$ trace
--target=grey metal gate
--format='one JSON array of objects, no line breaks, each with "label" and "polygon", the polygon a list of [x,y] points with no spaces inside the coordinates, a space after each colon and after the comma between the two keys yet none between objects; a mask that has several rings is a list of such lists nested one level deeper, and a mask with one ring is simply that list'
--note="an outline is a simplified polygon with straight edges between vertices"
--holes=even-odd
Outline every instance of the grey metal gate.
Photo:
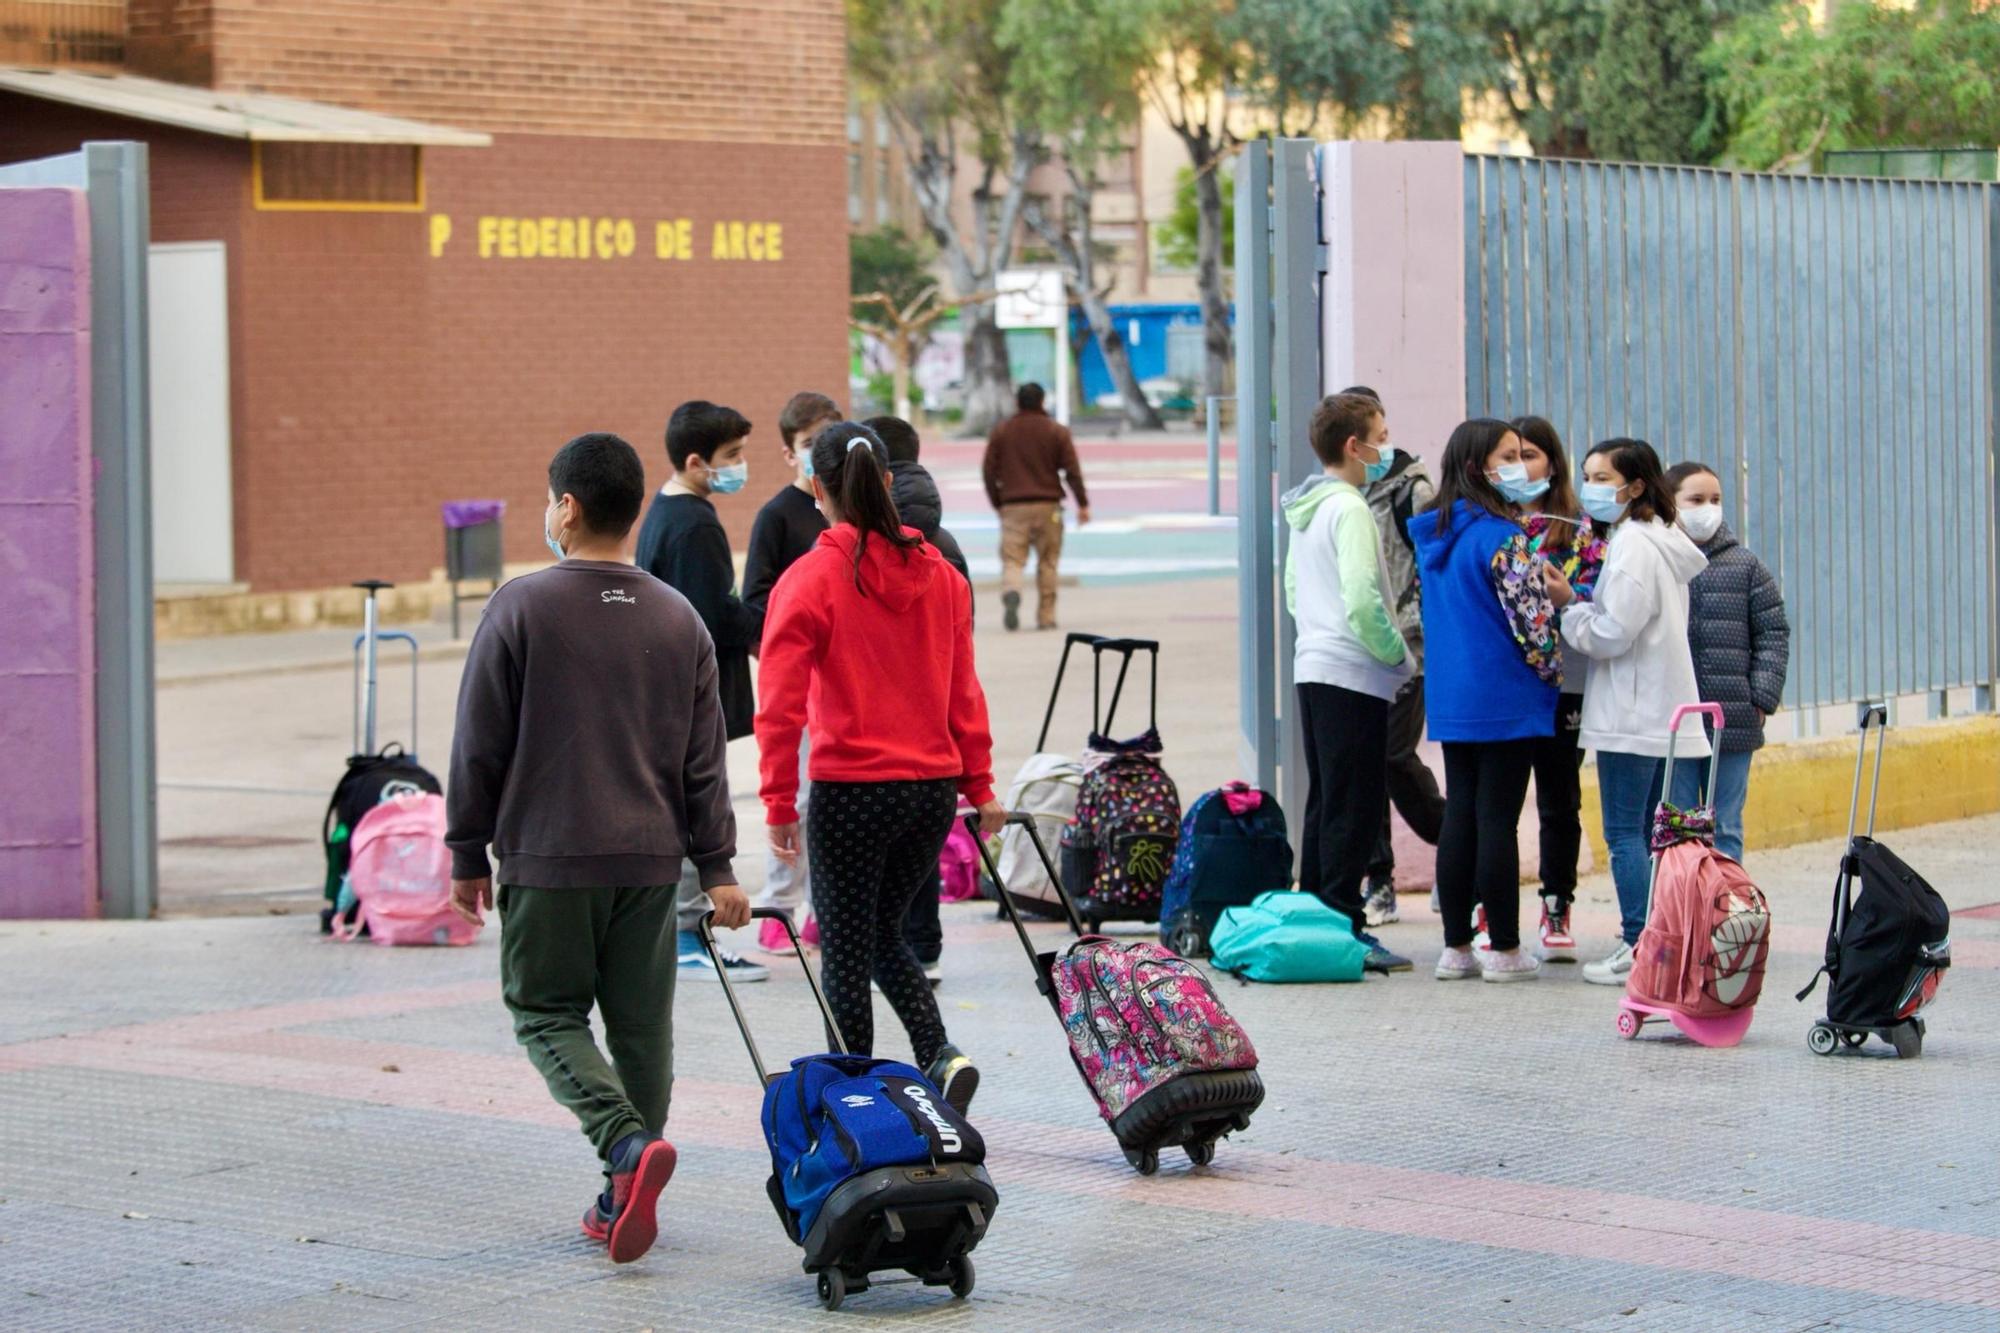
[{"label": "grey metal gate", "polygon": [[1736,529],[1781,577],[1795,629],[1787,702],[1799,707],[1975,686],[1981,707],[1992,708],[2000,658],[1995,609],[1996,397],[2000,395],[2000,187],[1975,183],[1780,176],[1681,168],[1467,156],[1465,170],[1467,408],[1474,414],[1549,416],[1579,456],[1589,442],[1619,434],[1649,439],[1668,463],[1695,458],[1720,469]]}]

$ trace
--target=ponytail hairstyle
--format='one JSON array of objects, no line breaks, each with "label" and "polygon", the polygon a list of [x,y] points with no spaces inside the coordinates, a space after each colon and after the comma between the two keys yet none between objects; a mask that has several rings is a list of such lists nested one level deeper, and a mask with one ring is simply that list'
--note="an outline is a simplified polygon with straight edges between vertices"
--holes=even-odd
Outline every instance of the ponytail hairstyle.
[{"label": "ponytail hairstyle", "polygon": [[1512,505],[1502,496],[1486,474],[1486,460],[1508,434],[1519,434],[1508,421],[1483,416],[1462,422],[1450,435],[1440,469],[1435,498],[1425,512],[1436,511],[1438,534],[1448,533],[1455,504],[1461,500],[1517,525],[1520,520]]},{"label": "ponytail hairstyle", "polygon": [[814,480],[821,486],[837,521],[852,524],[861,534],[852,558],[856,587],[862,590],[860,569],[869,539],[875,537],[906,553],[922,545],[922,536],[905,533],[890,491],[888,448],[870,427],[852,421],[837,421],[820,429],[812,438],[810,448]]},{"label": "ponytail hairstyle", "polygon": [[1667,483],[1658,454],[1647,441],[1628,437],[1613,437],[1596,444],[1585,458],[1605,456],[1611,469],[1623,478],[1625,486],[1637,486],[1638,492],[1628,503],[1625,516],[1659,521],[1670,526],[1677,521],[1678,514],[1674,491]]},{"label": "ponytail hairstyle", "polygon": [[1547,458],[1549,487],[1542,512],[1558,518],[1572,521],[1552,523],[1542,539],[1542,549],[1552,553],[1571,553],[1582,545],[1582,531],[1586,523],[1575,488],[1563,443],[1554,425],[1545,417],[1530,415],[1517,418],[1511,424],[1523,441],[1539,449]]}]

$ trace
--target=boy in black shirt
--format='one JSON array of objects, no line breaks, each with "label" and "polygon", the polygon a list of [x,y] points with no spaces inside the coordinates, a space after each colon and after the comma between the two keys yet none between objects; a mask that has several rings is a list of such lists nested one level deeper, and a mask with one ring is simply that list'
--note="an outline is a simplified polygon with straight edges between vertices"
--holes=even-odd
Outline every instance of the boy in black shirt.
[{"label": "boy in black shirt", "polygon": [[[745,602],[762,617],[776,582],[794,562],[810,551],[829,526],[814,497],[810,473],[810,441],[822,427],[842,419],[840,408],[827,395],[801,390],[788,401],[779,417],[783,459],[794,477],[762,507],[753,526],[745,569]],[[766,851],[766,882],[754,906],[785,910],[798,925],[800,909],[810,902],[810,867],[802,847],[796,864],[788,864]],[[765,920],[760,927],[759,945],[768,952],[790,956],[790,936],[780,922]],[[811,787],[805,771],[809,744],[801,741],[799,803],[802,813]],[[808,914],[801,927],[806,943],[817,943],[816,922]]]},{"label": "boy in black shirt", "polygon": [[[752,428],[746,417],[727,407],[698,400],[682,404],[673,411],[666,432],[667,453],[676,473],[654,498],[640,531],[635,563],[682,594],[696,611],[714,643],[719,696],[728,740],[751,734],[755,707],[748,660],[761,634],[761,617],[735,594],[734,565],[726,533],[709,496],[739,492],[748,480],[743,445]],[[706,907],[698,881],[684,873],[678,917],[680,971],[712,976],[714,966],[694,929]],[[768,971],[721,950],[733,981],[765,981]]]}]

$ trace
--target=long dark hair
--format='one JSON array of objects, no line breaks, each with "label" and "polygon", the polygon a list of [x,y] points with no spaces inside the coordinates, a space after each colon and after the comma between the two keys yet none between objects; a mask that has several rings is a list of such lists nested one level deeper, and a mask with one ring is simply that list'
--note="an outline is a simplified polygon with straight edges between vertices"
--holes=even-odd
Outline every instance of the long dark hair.
[{"label": "long dark hair", "polygon": [[1519,516],[1486,476],[1486,460],[1507,434],[1517,433],[1509,422],[1489,417],[1466,420],[1453,430],[1447,444],[1431,509],[1438,513],[1438,533],[1448,533],[1455,503],[1462,500],[1516,524]]},{"label": "long dark hair", "polygon": [[1629,437],[1614,437],[1600,442],[1589,451],[1585,458],[1606,455],[1612,469],[1622,477],[1626,485],[1637,485],[1640,493],[1627,503],[1626,516],[1658,520],[1670,525],[1677,521],[1677,507],[1674,497],[1665,480],[1661,462],[1654,448],[1646,441]]},{"label": "long dark hair", "polygon": [[838,511],[839,519],[856,527],[860,534],[852,559],[856,588],[861,588],[861,563],[871,536],[907,553],[923,544],[921,536],[905,533],[889,488],[889,452],[880,437],[864,424],[840,420],[819,430],[812,438],[810,449],[814,475]]},{"label": "long dark hair", "polygon": [[1554,425],[1543,416],[1527,415],[1515,419],[1511,425],[1524,442],[1533,445],[1547,457],[1549,487],[1543,509],[1546,514],[1573,521],[1553,523],[1541,541],[1544,550],[1567,553],[1582,545],[1584,521],[1562,441]]}]

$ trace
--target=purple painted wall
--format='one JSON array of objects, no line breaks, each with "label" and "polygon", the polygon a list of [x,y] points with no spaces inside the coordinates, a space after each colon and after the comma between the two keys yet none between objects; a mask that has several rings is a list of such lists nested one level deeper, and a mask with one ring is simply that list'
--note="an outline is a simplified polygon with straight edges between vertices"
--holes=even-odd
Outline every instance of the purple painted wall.
[{"label": "purple painted wall", "polygon": [[94,593],[90,379],[88,212],[84,193],[72,189],[0,188],[0,892],[0,918],[97,916],[99,905],[96,842],[93,601]]}]

